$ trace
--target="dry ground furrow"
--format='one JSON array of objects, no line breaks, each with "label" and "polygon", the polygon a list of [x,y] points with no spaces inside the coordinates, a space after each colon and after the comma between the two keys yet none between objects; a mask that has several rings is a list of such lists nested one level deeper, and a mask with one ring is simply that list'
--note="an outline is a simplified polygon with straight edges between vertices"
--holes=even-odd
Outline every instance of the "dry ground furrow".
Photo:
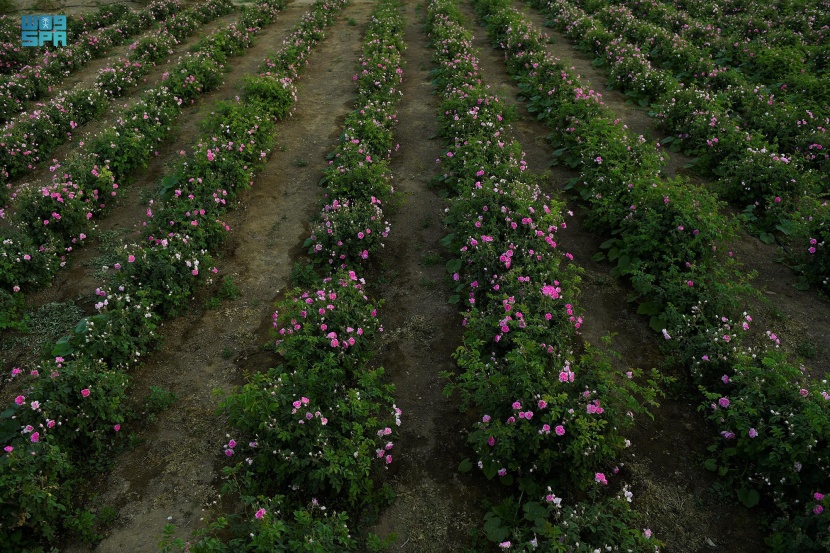
[{"label": "dry ground furrow", "polygon": [[[223,258],[217,264],[221,275],[233,275],[242,297],[216,311],[203,311],[198,297],[190,314],[173,320],[161,327],[166,344],[134,372],[133,395],[140,398],[153,385],[177,392],[179,401],[158,417],[158,423],[139,432],[144,444],[119,456],[108,478],[96,486],[100,503],[117,507],[119,520],[96,552],[154,552],[164,524],[170,516],[182,535],[199,525],[205,505],[217,497],[216,479],[226,427],[222,417],[214,413],[218,402],[212,393],[215,388],[226,389],[241,382],[242,373],[263,370],[278,363],[277,357],[260,350],[267,337],[275,295],[287,286],[293,255],[308,233],[308,221],[318,210],[320,168],[326,155],[336,143],[343,118],[350,108],[354,91],[352,81],[361,38],[374,4],[359,0],[349,7],[314,53],[299,85],[297,112],[278,126],[278,143],[285,145],[284,151],[275,151],[252,189],[240,195],[241,204],[225,218],[232,230]],[[256,65],[246,61],[234,65],[241,72]],[[292,163],[298,159],[308,160],[308,167],[298,168]],[[358,26],[346,26],[344,17],[355,17]],[[280,44],[274,36],[269,48]],[[81,546],[68,551],[84,551]]]},{"label": "dry ground furrow", "polygon": [[[659,539],[666,542],[669,550],[687,553],[710,550],[705,541],[708,537],[721,550],[738,553],[758,551],[761,546],[755,520],[747,509],[719,504],[706,493],[713,480],[700,464],[710,438],[693,404],[683,400],[664,399],[661,408],[654,410],[655,422],[642,417],[630,435],[633,446],[624,462],[629,467],[628,478],[635,486],[633,490],[638,501],[634,506],[643,512]],[[613,334],[612,348],[621,355],[616,364],[623,370],[629,367],[640,367],[646,370],[659,365],[661,360],[654,333],[626,300],[628,288],[609,275],[610,266],[591,260],[605,237],[588,231],[584,225],[584,207],[568,198],[568,209],[574,212],[561,236],[563,246],[574,255],[576,263],[585,269],[579,302],[585,317],[582,333],[588,342],[599,346],[602,336]],[[492,49],[485,29],[476,23],[476,14],[467,2],[463,2],[462,11],[475,35],[474,45],[480,50],[480,66],[484,80],[503,94],[503,100],[517,105],[520,117],[513,125],[514,136],[522,143],[530,171],[540,173],[545,169],[552,156],[552,149],[542,140],[550,131],[515,100],[519,89],[506,71],[502,52]],[[576,172],[555,166],[542,186],[554,196]],[[558,42],[548,48],[550,53],[562,59],[571,59],[577,72],[584,74],[586,69],[566,43]],[[620,94],[602,87],[600,91],[607,103],[632,127],[631,107],[610,98]]]},{"label": "dry ground furrow", "polygon": [[[131,184],[122,188],[117,206],[97,223],[98,233],[94,233],[82,248],[69,254],[67,268],[58,272],[50,287],[31,294],[26,298],[30,312],[52,302],[75,302],[88,313],[92,312],[94,300],[91,294],[101,282],[96,273],[103,264],[102,258],[112,246],[95,237],[108,232],[117,243],[133,240],[138,226],[146,217],[146,198],[151,194],[167,167],[178,157],[180,151],[190,149],[193,141],[198,135],[201,122],[211,111],[216,102],[234,97],[240,93],[240,82],[244,76],[254,74],[268,54],[275,51],[308,8],[308,3],[294,2],[284,9],[275,22],[259,33],[254,44],[243,56],[233,59],[223,84],[218,88],[202,96],[195,106],[186,108],[180,115],[176,126],[170,136],[158,149],[159,155],[150,159],[146,168],[138,174]],[[0,350],[0,361],[4,369],[19,366],[38,353],[18,347],[10,350]]]},{"label": "dry ground furrow", "polygon": [[392,467],[392,484],[397,494],[396,502],[383,512],[373,531],[383,536],[394,532],[399,537],[393,550],[405,552],[459,551],[469,543],[468,530],[480,525],[483,515],[478,505],[479,489],[486,485],[481,475],[460,475],[457,470],[459,463],[470,454],[465,438],[472,423],[460,414],[456,403],[441,394],[445,383],[439,372],[455,370],[451,354],[461,343],[461,319],[456,306],[446,304],[451,293],[438,242],[447,232],[443,224],[445,202],[426,186],[436,173],[435,160],[443,154],[440,142],[426,139],[437,133],[437,102],[429,76],[431,53],[422,30],[422,13],[410,2],[404,8],[407,24],[404,39],[406,43],[403,92],[395,135],[401,147],[391,164],[399,205],[388,216],[392,229],[381,258],[383,284],[380,291],[387,304],[380,315],[388,336],[377,362],[385,367],[396,388],[396,403],[403,411],[400,438],[395,442],[396,460]]},{"label": "dry ground furrow", "polygon": [[[758,276],[752,283],[769,302],[769,306],[759,305],[752,307],[752,315],[758,325],[777,333],[785,347],[792,352],[813,353],[807,364],[817,378],[826,378],[830,372],[830,349],[827,338],[830,334],[830,302],[815,290],[799,290],[793,287],[800,280],[794,272],[784,265],[775,261],[780,255],[777,246],[765,244],[753,236],[742,234],[738,242],[728,247],[743,264],[747,272],[758,271]],[[619,115],[631,130],[657,141],[666,134],[657,128],[656,120],[647,116],[646,110],[634,107],[623,93],[606,89],[603,84],[608,80],[606,70],[592,66],[593,56],[577,51],[566,37],[552,29],[543,27],[546,18],[537,10],[522,6],[518,1],[514,4],[537,29],[543,30],[554,38],[555,44],[548,46],[548,52],[574,67],[592,87],[602,93],[604,102]],[[669,161],[665,172],[670,176],[676,175],[693,158],[663,150]],[[693,181],[711,189],[714,181],[694,176]],[[731,207],[729,213],[738,214]]]}]

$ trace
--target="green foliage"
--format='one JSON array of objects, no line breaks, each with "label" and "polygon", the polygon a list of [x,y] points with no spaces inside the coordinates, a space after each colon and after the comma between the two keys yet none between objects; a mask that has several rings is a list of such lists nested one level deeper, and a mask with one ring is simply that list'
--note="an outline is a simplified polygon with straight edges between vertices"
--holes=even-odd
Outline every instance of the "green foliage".
[{"label": "green foliage", "polygon": [[315,225],[311,236],[305,241],[304,246],[309,248],[307,253],[319,263],[327,262],[332,269],[357,269],[358,265],[380,250],[389,231],[389,223],[383,219],[383,214],[379,200],[373,198],[369,201],[361,200],[350,201],[334,199],[331,204],[324,207],[320,222]]},{"label": "green foliage", "polygon": [[232,276],[228,275],[223,278],[221,286],[214,296],[208,300],[208,308],[213,309],[217,309],[222,301],[227,300],[232,300],[238,298],[240,294],[240,292],[233,280]]},{"label": "green foliage", "polygon": [[293,107],[296,100],[296,87],[290,80],[264,76],[246,76],[243,81],[243,90],[246,98],[254,104],[258,110],[263,110],[276,120],[283,120],[293,111]]},{"label": "green foliage", "polygon": [[274,327],[273,334],[276,339],[276,349],[293,369],[313,371],[319,366],[332,373],[328,378],[341,383],[353,382],[364,368],[365,363],[373,355],[372,340],[382,329],[376,314],[381,304],[368,299],[360,282],[341,275],[328,281],[314,292],[290,291],[285,300],[278,304],[274,317]]},{"label": "green foliage", "polygon": [[300,489],[313,495],[338,496],[347,506],[356,507],[372,502],[373,493],[372,466],[385,466],[383,456],[376,455],[376,450],[384,451],[385,444],[390,443],[391,425],[395,417],[390,386],[381,384],[382,369],[365,373],[353,387],[342,384],[340,379],[315,366],[310,373],[288,372],[279,368],[253,377],[251,383],[222,403],[228,414],[230,424],[253,442],[246,447],[238,443],[235,448],[227,447],[235,455],[244,455],[253,459],[251,464],[243,462],[227,469],[227,474],[235,480],[242,480],[247,494],[268,495],[287,488]]},{"label": "green foliage", "polygon": [[303,264],[298,262],[294,264],[291,272],[290,279],[291,284],[296,288],[302,288],[306,289],[311,287],[319,281],[319,278],[315,271],[313,264]]},{"label": "green foliage", "polygon": [[145,400],[144,406],[145,412],[156,414],[166,410],[178,400],[178,395],[172,391],[166,390],[158,386],[151,386],[147,397]]},{"label": "green foliage", "polygon": [[[59,532],[61,521],[70,509],[73,486],[70,478],[76,472],[67,455],[59,447],[44,440],[36,443],[18,443],[14,450],[0,457],[0,508],[0,521],[4,530],[4,539],[0,545],[0,552],[9,553],[33,546],[40,540],[53,541]],[[0,428],[3,428],[4,418],[0,415]]]},{"label": "green foliage", "polygon": [[61,363],[57,362],[41,365],[38,370],[43,375],[34,380],[30,397],[40,400],[40,408],[35,411],[20,413],[18,419],[22,425],[29,424],[37,428],[43,420],[57,421],[54,426],[44,431],[50,440],[62,445],[75,462],[81,465],[106,451],[111,447],[116,436],[114,425],[124,422],[124,401],[126,394],[127,377],[124,373],[110,370],[101,361],[80,360]]},{"label": "green foliage", "polygon": [[702,390],[707,401],[700,408],[721,431],[723,439],[716,442],[720,465],[728,467],[737,487],[758,490],[785,509],[803,502],[806,493],[825,492],[826,475],[830,467],[830,444],[827,431],[830,426],[830,404],[828,391],[819,386],[805,382],[801,371],[787,362],[785,355],[777,351],[770,351],[761,356],[737,355],[731,358],[727,382],[718,389]]},{"label": "green foliage", "polygon": [[10,293],[0,288],[0,331],[9,329],[14,330],[23,331],[27,330],[27,322],[28,318],[23,311],[25,302],[23,296],[19,294]]},{"label": "green foliage", "polygon": [[663,544],[650,537],[650,532],[637,529],[639,518],[631,508],[622,493],[617,496],[604,496],[595,490],[590,495],[590,499],[571,505],[550,493],[541,501],[520,501],[510,498],[492,508],[485,516],[484,533],[489,541],[499,544],[509,542],[511,551],[531,551],[536,550],[560,553],[573,552],[592,552],[610,547],[616,550],[643,553],[651,553]]}]

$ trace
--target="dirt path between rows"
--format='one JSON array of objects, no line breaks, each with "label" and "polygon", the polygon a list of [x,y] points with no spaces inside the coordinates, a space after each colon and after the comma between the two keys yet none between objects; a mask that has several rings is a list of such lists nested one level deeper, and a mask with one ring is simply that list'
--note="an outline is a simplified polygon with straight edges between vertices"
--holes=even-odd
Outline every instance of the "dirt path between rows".
[{"label": "dirt path between rows", "polygon": [[[156,552],[162,528],[169,520],[178,526],[178,535],[184,536],[200,524],[204,511],[218,500],[217,483],[223,439],[228,430],[222,417],[215,412],[218,402],[213,389],[227,390],[242,382],[242,374],[264,370],[279,363],[277,357],[261,349],[267,341],[274,299],[287,285],[293,259],[309,231],[308,220],[318,211],[319,173],[325,156],[336,143],[343,118],[350,108],[354,92],[352,79],[361,38],[373,4],[359,0],[351,5],[312,55],[299,85],[297,112],[278,126],[278,147],[250,190],[240,195],[241,204],[225,218],[232,230],[222,258],[218,261],[219,275],[232,275],[241,293],[240,299],[208,312],[202,308],[205,297],[197,297],[191,313],[163,324],[164,346],[133,373],[132,397],[145,397],[151,385],[175,392],[179,398],[171,408],[159,415],[156,424],[137,433],[142,443],[136,448],[118,456],[113,470],[96,486],[97,506],[108,505],[118,509],[118,520],[95,552]],[[234,63],[234,72],[245,73],[254,69],[267,51],[276,49],[284,32],[263,37],[255,52]],[[283,20],[297,23],[297,15],[308,8],[308,2],[294,2]],[[72,553],[90,550],[78,544],[65,550]],[[342,19],[353,16],[358,24],[350,27]],[[298,167],[297,159],[308,163],[308,167]],[[234,95],[233,87],[223,94]]]},{"label": "dirt path between rows", "polygon": [[456,307],[447,303],[450,292],[445,265],[447,256],[438,242],[448,233],[443,223],[443,209],[448,204],[426,186],[437,172],[435,161],[444,153],[439,142],[427,139],[437,134],[437,102],[429,76],[431,53],[422,29],[423,12],[410,2],[404,8],[406,27],[404,38],[406,44],[403,92],[395,135],[401,147],[391,164],[399,204],[389,217],[392,230],[382,258],[381,295],[387,303],[380,315],[389,339],[377,361],[386,368],[396,388],[396,402],[403,412],[400,436],[395,445],[397,454],[392,473],[392,485],[397,495],[395,503],[383,513],[373,531],[383,536],[395,533],[398,539],[392,550],[411,553],[459,551],[469,543],[469,530],[480,526],[483,516],[480,506],[480,490],[489,484],[479,474],[461,475],[456,468],[470,453],[465,440],[472,422],[459,413],[456,401],[443,397],[442,390],[446,383],[440,376],[441,371],[453,371],[456,365],[450,355],[461,343],[461,317]]},{"label": "dirt path between rows", "polygon": [[[710,436],[693,403],[681,396],[662,399],[660,408],[654,411],[654,422],[644,416],[637,420],[629,436],[633,444],[624,458],[623,478],[632,483],[636,507],[659,539],[667,543],[666,551],[688,553],[713,550],[707,539],[719,550],[737,553],[758,552],[762,546],[753,513],[741,507],[725,505],[708,490],[714,480],[702,467],[702,461]],[[611,348],[620,355],[615,364],[622,372],[636,366],[646,370],[660,366],[662,360],[655,335],[627,301],[628,287],[609,275],[610,265],[591,260],[606,237],[588,231],[584,224],[584,207],[561,193],[562,187],[578,172],[555,166],[543,186],[546,192],[564,199],[574,215],[567,219],[567,229],[560,231],[561,243],[585,271],[580,287],[582,294],[579,302],[585,321],[581,329],[584,340],[599,346],[603,336],[613,336]],[[475,13],[468,2],[462,2],[462,11],[475,35],[474,45],[478,48],[482,77],[510,104],[516,105],[520,118],[512,127],[514,135],[521,143],[531,172],[543,173],[552,157],[552,150],[544,139],[550,131],[516,100],[519,90],[507,72],[502,52],[492,48],[485,28],[479,25]],[[635,133],[651,136],[648,117],[625,101],[624,95],[592,83],[593,88],[603,94],[604,101]],[[589,59],[582,59],[566,42],[558,41],[547,48],[550,53],[571,65],[584,76],[591,68]],[[539,29],[545,19],[530,17]]]}]

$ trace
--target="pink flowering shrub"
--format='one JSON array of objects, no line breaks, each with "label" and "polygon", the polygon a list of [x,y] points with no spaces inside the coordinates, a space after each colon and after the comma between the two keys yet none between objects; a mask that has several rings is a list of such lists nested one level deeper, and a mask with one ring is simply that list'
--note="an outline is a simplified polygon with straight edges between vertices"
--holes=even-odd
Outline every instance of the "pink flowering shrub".
[{"label": "pink flowering shrub", "polygon": [[354,279],[342,273],[333,279],[325,279],[318,290],[303,292],[296,290],[290,293],[287,299],[279,304],[273,316],[273,335],[276,339],[275,346],[290,366],[300,369],[309,363],[320,364],[337,375],[345,382],[350,382],[357,378],[365,363],[373,355],[372,340],[382,329],[376,313],[380,303],[368,299],[363,289],[363,285],[352,272]]},{"label": "pink flowering shrub", "polygon": [[37,431],[41,440],[48,440],[66,450],[73,461],[78,463],[88,456],[96,456],[111,446],[115,435],[112,424],[124,422],[124,402],[127,377],[123,372],[110,369],[101,360],[79,359],[58,363],[54,361],[41,363],[35,371],[41,376],[31,377],[31,386],[27,391],[24,401],[13,415],[18,425],[24,432],[29,425],[33,428],[28,434]]},{"label": "pink flowering shrub", "polygon": [[[727,382],[717,386],[711,385],[703,392],[706,400],[699,408],[722,432],[715,451],[719,455],[708,462],[710,466],[722,466],[729,469],[731,477],[736,480],[739,496],[746,504],[749,492],[754,490],[755,502],[761,493],[772,500],[781,508],[788,511],[800,497],[804,489],[820,489],[827,483],[826,474],[830,467],[830,445],[825,430],[830,420],[830,390],[825,383],[808,383],[800,369],[787,362],[784,352],[771,350],[760,355],[740,353],[731,356]],[[726,396],[729,401],[718,401]],[[736,467],[730,467],[737,462],[741,463]]]},{"label": "pink flowering shrub", "polygon": [[361,506],[374,496],[373,467],[381,468],[392,462],[393,448],[392,437],[396,411],[392,402],[391,386],[381,383],[382,369],[364,372],[354,388],[315,364],[308,367],[308,372],[287,372],[285,367],[270,370],[267,374],[256,375],[251,382],[223,402],[223,408],[228,413],[230,426],[237,429],[244,438],[233,451],[232,457],[241,461],[226,470],[227,474],[244,479],[243,489],[266,495],[293,487],[312,494],[336,494],[349,506]]},{"label": "pink flowering shrub", "polygon": [[320,220],[314,227],[311,235],[304,243],[310,256],[321,263],[327,262],[331,270],[356,268],[371,256],[378,253],[383,246],[383,240],[387,237],[390,230],[389,223],[383,219],[380,200],[372,197],[369,202],[362,200],[351,201],[334,199],[323,207]]},{"label": "pink flowering shrub", "polygon": [[203,250],[186,234],[171,233],[163,239],[146,247],[134,246],[126,246],[120,257],[120,268],[113,273],[112,284],[116,287],[123,286],[126,291],[146,290],[146,301],[156,306],[157,312],[163,316],[168,316],[181,310],[189,302],[200,266],[203,270],[212,264],[211,256]]},{"label": "pink flowering shrub", "polygon": [[[538,490],[532,481],[554,480],[563,492],[590,485],[596,468],[604,466],[616,459],[628,443],[618,431],[632,425],[634,414],[644,412],[643,404],[653,404],[655,394],[653,388],[637,385],[634,379],[614,379],[607,360],[598,353],[584,355],[574,367],[569,361],[557,369],[533,359],[521,364],[518,355],[509,355],[505,362],[511,371],[526,372],[529,377],[534,369],[551,376],[547,379],[537,373],[536,378],[539,394],[524,392],[523,399],[483,409],[486,414],[470,434],[469,440],[478,457],[478,464],[487,478],[493,479],[500,469],[507,469],[500,479],[507,476],[523,480],[522,488],[532,493]],[[505,378],[497,373],[497,364],[492,362],[487,378],[489,391],[495,391]]]},{"label": "pink flowering shrub", "polygon": [[[437,179],[454,197],[446,219],[453,232],[442,242],[460,254],[446,265],[459,294],[450,299],[470,306],[464,314],[464,343],[454,354],[460,373],[443,373],[451,381],[444,393],[458,393],[462,409],[474,410],[480,420],[468,438],[479,460],[462,462],[460,470],[470,470],[476,463],[487,477],[513,487],[514,497],[531,497],[520,514],[521,500],[510,499],[491,509],[485,518],[484,533],[502,549],[544,547],[557,552],[586,547],[579,526],[566,530],[571,521],[560,521],[554,510],[560,505],[550,493],[550,510],[538,502],[552,477],[558,486],[574,491],[593,487],[597,469],[610,462],[627,443],[617,431],[640,406],[632,394],[634,385],[615,376],[606,357],[596,349],[577,357],[586,346],[577,336],[583,321],[576,305],[578,270],[570,263],[574,256],[560,249],[557,230],[565,227],[561,204],[551,201],[524,172],[526,167],[520,145],[503,137],[501,106],[481,81],[468,32],[459,23],[458,7],[451,1],[440,0],[430,3],[427,24],[439,68],[434,82],[442,99],[439,110],[443,115],[442,134],[453,146],[440,161],[444,173]],[[621,514],[606,521],[609,543],[646,552],[647,539],[630,527],[634,517],[624,501]],[[642,388],[644,404],[652,403],[656,390],[654,381]],[[493,9],[487,24],[499,19],[498,9]]]}]

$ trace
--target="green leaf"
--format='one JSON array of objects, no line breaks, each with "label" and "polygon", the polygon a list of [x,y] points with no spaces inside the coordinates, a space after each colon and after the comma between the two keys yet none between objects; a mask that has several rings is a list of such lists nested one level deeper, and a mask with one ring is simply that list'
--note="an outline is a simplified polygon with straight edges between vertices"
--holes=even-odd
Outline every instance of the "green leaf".
[{"label": "green leaf", "polygon": [[460,258],[456,258],[451,260],[447,262],[446,267],[447,273],[452,274],[458,272],[461,268],[462,264],[462,260]]},{"label": "green leaf", "polygon": [[662,317],[652,316],[650,319],[649,327],[656,332],[661,332],[666,326],[666,320]]},{"label": "green leaf", "polygon": [[761,232],[759,235],[759,239],[766,244],[772,244],[775,240],[775,238],[773,234],[765,232]]},{"label": "green leaf", "polygon": [[76,334],[85,334],[87,329],[87,323],[90,317],[85,317],[79,321],[75,327],[73,331]]},{"label": "green leaf", "polygon": [[607,240],[600,245],[600,249],[608,249],[612,247],[617,241],[616,237],[611,239]]},{"label": "green leaf", "polygon": [[704,468],[710,471],[715,472],[718,468],[716,459],[712,458],[709,458],[704,461]]},{"label": "green leaf", "polygon": [[760,499],[760,495],[758,491],[754,489],[741,488],[737,493],[738,498],[741,503],[748,508],[752,508],[758,504]]},{"label": "green leaf", "polygon": [[456,294],[451,296],[450,296],[447,303],[450,304],[455,304],[459,303],[460,299],[460,295]]},{"label": "green leaf", "polygon": [[70,336],[64,336],[58,340],[52,350],[50,355],[53,357],[65,357],[70,355],[75,352],[74,348],[70,343]]},{"label": "green leaf", "polygon": [[534,522],[544,521],[547,516],[547,511],[539,502],[528,502],[522,507],[525,513],[524,518],[529,521]]},{"label": "green leaf", "polygon": [[464,458],[466,459],[462,460],[458,467],[458,471],[462,473],[467,473],[471,471],[473,466],[473,465],[469,458]]},{"label": "green leaf", "polygon": [[645,302],[640,304],[636,313],[640,315],[646,315],[653,316],[659,314],[662,308],[662,303],[654,301],[656,302]]},{"label": "green leaf", "polygon": [[492,516],[489,518],[485,517],[486,521],[484,525],[484,531],[490,541],[497,543],[504,541],[509,534],[507,529],[502,526],[502,522],[500,518],[496,516]]},{"label": "green leaf", "polygon": [[728,467],[724,466],[722,466],[718,469],[718,473],[721,477],[726,476],[726,475],[728,472]]},{"label": "green leaf", "polygon": [[169,199],[172,197],[173,191],[175,187],[178,183],[181,176],[177,173],[175,174],[169,175],[163,178],[161,184],[158,195],[163,199]]},{"label": "green leaf", "polygon": [[624,275],[629,273],[632,267],[632,261],[629,255],[620,255],[618,263],[617,268],[620,274]]},{"label": "green leaf", "polygon": [[598,262],[602,261],[606,259],[605,253],[603,252],[598,252],[592,256],[592,261]]},{"label": "green leaf", "polygon": [[444,247],[450,247],[455,237],[454,233],[446,236],[440,240],[440,245]]},{"label": "green leaf", "polygon": [[810,285],[803,276],[798,282],[792,285],[795,289],[803,291],[809,290],[810,286]]}]

